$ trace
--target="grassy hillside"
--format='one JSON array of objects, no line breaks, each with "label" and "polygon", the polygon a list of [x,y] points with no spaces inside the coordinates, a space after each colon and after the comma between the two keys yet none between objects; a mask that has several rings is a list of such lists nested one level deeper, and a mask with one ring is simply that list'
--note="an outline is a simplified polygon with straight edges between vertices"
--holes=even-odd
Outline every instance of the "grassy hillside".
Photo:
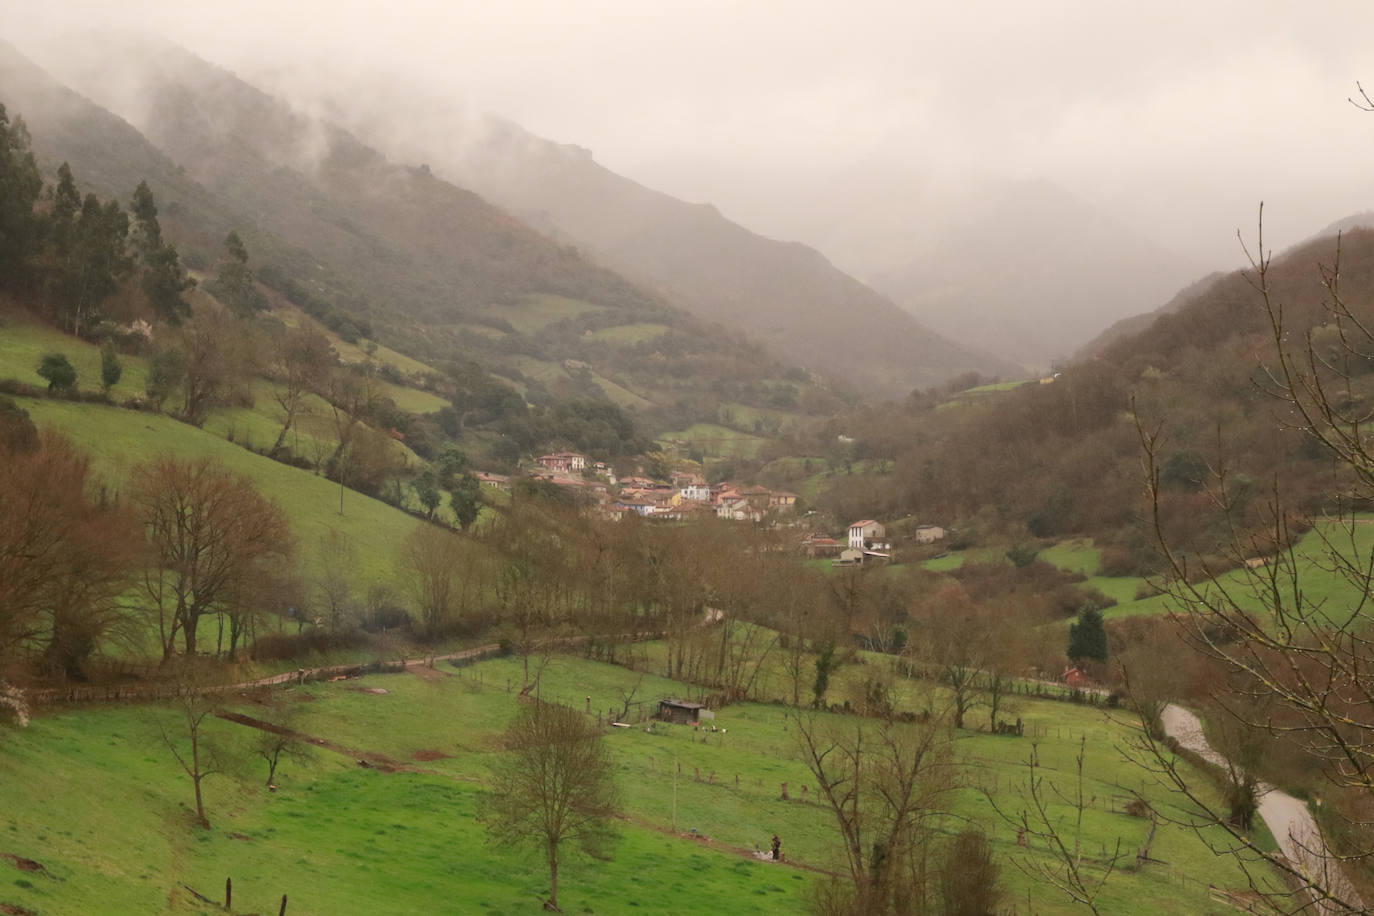
[{"label": "grassy hillside", "polygon": [[350,490],[343,494],[343,511],[340,515],[340,488],[323,477],[262,457],[212,434],[161,415],[137,413],[121,409],[60,401],[19,398],[18,402],[40,427],[48,426],[62,432],[92,456],[95,471],[116,489],[122,487],[134,465],[168,453],[183,457],[213,456],[237,472],[250,476],[262,492],[282,505],[302,546],[307,568],[312,564],[320,537],[337,530],[356,547],[359,578],[367,582],[392,579],[396,548],[419,522],[393,507]]},{"label": "grassy hillside", "polygon": [[[41,164],[50,171],[66,159],[80,180],[106,196],[124,199],[139,180],[147,179],[162,208],[164,229],[193,268],[209,272],[222,254],[221,240],[231,228],[243,235],[257,277],[287,301],[316,313],[367,325],[390,347],[377,350],[377,358],[411,376],[468,359],[511,378],[526,358],[561,366],[569,360],[584,364],[589,375],[557,374],[533,400],[599,398],[649,414],[656,429],[680,425],[685,418],[660,419],[653,411],[688,412],[719,384],[748,386],[783,371],[775,358],[737,334],[718,334],[647,287],[641,287],[541,234],[476,195],[418,168],[388,159],[343,129],[297,111],[226,72],[171,46],[109,41],[87,56],[67,55],[51,63],[92,99],[112,106],[127,122],[71,93],[8,46],[0,47],[0,78],[10,110],[42,107],[30,120]],[[103,76],[118,69],[151,104],[133,107]],[[432,402],[397,399],[420,414],[437,408]],[[350,347],[337,346],[346,361],[354,357]]]},{"label": "grassy hillside", "polygon": [[630,181],[597,163],[588,151],[534,137],[516,125],[491,119],[475,132],[467,116],[438,104],[426,112],[430,128],[472,138],[459,152],[426,144],[414,130],[392,118],[395,108],[380,101],[403,88],[381,86],[368,96],[376,111],[352,101],[337,106],[369,142],[405,160],[428,162],[440,173],[541,224],[647,288],[658,291],[706,321],[745,331],[791,361],[842,380],[854,389],[881,397],[899,396],[970,369],[1001,376],[1019,371],[1013,364],[978,352],[931,331],[882,295],[832,265],[823,255],[805,245],[763,237],[727,219],[710,204],[689,203]]},{"label": "grassy hillside", "polygon": [[[135,706],[64,711],[41,717],[27,730],[7,733],[0,759],[0,832],[4,851],[40,862],[45,870],[2,886],[0,901],[40,912],[202,912],[181,885],[215,896],[232,876],[237,911],[272,912],[284,892],[295,914],[348,912],[403,913],[449,908],[498,913],[531,912],[547,885],[540,856],[490,845],[472,815],[492,767],[501,764],[493,741],[518,706],[505,685],[519,675],[519,660],[506,658],[470,667],[309,686],[282,695],[298,730],[347,749],[344,754],[313,748],[307,764],[285,763],[274,795],[262,788],[263,769],[249,749],[257,734],[237,724],[212,719],[208,736],[228,749],[229,770],[205,782],[209,832],[189,825],[190,786],[157,739],[158,724],[174,725],[170,712]],[[613,857],[603,863],[568,854],[560,873],[564,910],[585,913],[700,913],[703,899],[721,914],[803,913],[815,873],[752,858],[776,831],[794,863],[830,866],[835,836],[829,814],[814,798],[802,803],[799,788],[811,779],[792,752],[794,736],[786,707],[742,703],[723,710],[716,721],[724,732],[701,734],[681,725],[607,732],[627,815]],[[1098,711],[1059,703],[1028,702],[1018,710],[1035,734],[1051,780],[1062,781],[1081,737],[1089,739],[1087,846],[1141,844],[1149,822],[1119,812],[1125,788],[1140,789],[1140,775],[1122,763],[1113,745],[1128,734]],[[1162,822],[1152,848],[1153,864],[1119,871],[1109,882],[1102,903],[1112,913],[1202,912],[1210,908],[1206,885],[1244,887],[1231,859],[1215,857],[1191,831]],[[1037,913],[1076,912],[1055,894],[1030,884],[1005,858],[1035,851],[1017,847],[1014,830],[994,817],[977,787],[1014,806],[1030,741],[967,733],[957,743],[972,787],[959,792],[940,831],[950,834],[969,816],[991,833],[1009,902],[1033,899]],[[631,671],[576,659],[555,659],[540,688],[548,696],[603,709],[641,678]],[[691,689],[660,678],[645,677],[639,694],[650,702]],[[359,769],[354,760],[364,754],[385,755],[401,770]],[[229,704],[252,717],[270,714],[253,701],[235,697]],[[1148,784],[1144,793],[1167,812],[1172,802]],[[790,783],[793,801],[780,801],[778,782]],[[35,795],[51,800],[40,809],[24,802]]]}]

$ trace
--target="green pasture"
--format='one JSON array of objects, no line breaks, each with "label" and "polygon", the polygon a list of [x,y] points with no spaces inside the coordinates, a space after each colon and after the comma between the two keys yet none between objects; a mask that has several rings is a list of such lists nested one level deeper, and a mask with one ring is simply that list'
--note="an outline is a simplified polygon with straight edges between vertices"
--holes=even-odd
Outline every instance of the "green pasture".
[{"label": "green pasture", "polygon": [[671,331],[669,326],[656,323],[637,322],[597,330],[585,335],[584,339],[623,345],[629,345],[652,341]]},{"label": "green pasture", "polygon": [[519,333],[529,335],[536,333],[551,324],[586,313],[603,311],[603,307],[584,301],[551,294],[532,294],[524,296],[515,304],[486,306],[481,311],[485,314],[506,320]]},{"label": "green pasture", "polygon": [[607,378],[592,372],[592,378],[611,402],[622,408],[641,409],[652,407],[653,402]]},{"label": "green pasture", "polygon": [[279,503],[287,513],[301,545],[303,562],[310,571],[320,538],[331,531],[339,531],[355,546],[359,581],[389,581],[393,576],[397,548],[419,522],[389,505],[350,490],[343,492],[343,511],[340,515],[340,487],[320,476],[257,455],[210,433],[161,415],[136,413],[121,409],[62,401],[21,398],[17,401],[40,427],[52,427],[66,435],[92,457],[95,473],[116,489],[123,486],[134,466],[168,452],[183,458],[214,457],[235,471],[250,476],[263,494]]},{"label": "green pasture", "polygon": [[[281,893],[289,893],[293,913],[536,912],[547,883],[539,855],[492,846],[473,817],[483,786],[501,760],[497,738],[517,709],[523,663],[513,656],[470,666],[306,686],[278,694],[298,730],[343,746],[348,754],[312,749],[307,764],[284,763],[273,795],[262,786],[265,770],[250,751],[257,731],[214,719],[208,735],[226,750],[227,770],[204,785],[211,831],[189,825],[190,785],[161,744],[157,725],[175,728],[176,717],[155,707],[90,707],[38,717],[29,729],[0,731],[0,850],[43,863],[46,874],[0,873],[0,902],[41,912],[201,913],[181,883],[214,897],[233,876],[237,911],[274,912]],[[661,697],[694,693],[682,683],[578,658],[554,657],[540,678],[541,697],[601,713],[622,707],[623,691],[637,690],[629,727],[606,730],[626,813],[612,859],[600,863],[569,853],[560,872],[565,912],[700,912],[704,899],[719,913],[801,913],[814,873],[752,860],[747,854],[778,832],[791,861],[826,868],[836,865],[832,816],[811,792],[802,802],[801,787],[814,781],[796,754],[796,710],[773,704],[741,703],[717,712],[718,732],[640,721]],[[1214,855],[1195,833],[1162,821],[1150,854],[1156,863],[1133,865],[1149,823],[1121,812],[1130,791],[1141,792],[1166,815],[1180,813],[1173,799],[1120,756],[1132,732],[1101,709],[1028,699],[1009,708],[1035,737],[1016,740],[967,729],[954,736],[959,785],[937,830],[951,836],[969,819],[990,833],[1010,903],[1032,897],[1037,913],[1076,912],[1065,899],[1023,877],[1009,859],[1042,852],[1016,845],[1015,830],[994,813],[987,798],[1017,812],[1033,742],[1047,780],[1067,792],[1079,743],[1086,738],[1086,847],[1089,857],[1120,842],[1132,865],[1109,880],[1102,904],[1112,913],[1207,912],[1206,885],[1246,886],[1232,859]],[[413,771],[384,772],[355,765],[362,753],[383,754]],[[271,715],[257,702],[235,697],[231,705],[255,718]],[[851,729],[861,720],[823,713],[824,727]],[[923,684],[903,702],[929,702]],[[1059,803],[1053,812],[1066,820],[1072,810]]]},{"label": "green pasture", "polygon": [[[0,377],[14,378],[31,385],[47,385],[36,371],[43,357],[50,353],[63,353],[77,371],[77,387],[83,391],[99,391],[101,387],[101,359],[99,346],[46,325],[27,320],[11,319],[7,321],[0,315]],[[144,396],[147,364],[143,358],[120,354],[123,369],[120,381],[111,391],[111,396],[118,400]]]},{"label": "green pasture", "polygon": [[384,381],[379,382],[380,393],[394,402],[399,409],[408,413],[421,414],[433,413],[449,405],[449,401],[433,393]]},{"label": "green pasture", "polygon": [[[263,765],[251,752],[257,731],[212,719],[206,734],[225,751],[226,772],[205,780],[205,799],[212,828],[205,832],[190,824],[191,786],[162,745],[157,725],[176,728],[175,715],[166,710],[127,707],[66,712],[37,720],[24,731],[5,730],[0,748],[0,850],[41,863],[43,872],[19,872],[0,859],[0,902],[38,913],[209,913],[222,911],[195,901],[185,887],[221,900],[226,876],[233,879],[235,912],[276,913],[282,893],[289,894],[288,912],[297,914],[461,912],[534,913],[547,889],[547,870],[538,852],[492,846],[474,818],[481,784],[442,773],[388,773],[359,768],[349,756],[311,749],[309,764],[286,763],[277,774],[278,792],[266,792]],[[807,874],[755,862],[626,822],[612,859],[602,863],[568,850],[560,867],[560,900],[566,913],[698,912],[705,896],[721,914],[750,914],[797,908]],[[405,676],[383,679],[390,688]],[[288,693],[286,702],[307,706]]]},{"label": "green pasture", "polygon": [[660,442],[682,448],[695,448],[708,457],[732,457],[753,458],[757,456],[765,443],[765,439],[716,424],[698,423],[683,430],[665,433],[660,436]]}]

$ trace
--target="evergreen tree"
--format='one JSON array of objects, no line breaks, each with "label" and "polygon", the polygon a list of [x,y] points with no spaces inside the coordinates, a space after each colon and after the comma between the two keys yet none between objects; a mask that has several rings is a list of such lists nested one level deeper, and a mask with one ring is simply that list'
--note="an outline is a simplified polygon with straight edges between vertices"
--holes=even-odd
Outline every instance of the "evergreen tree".
[{"label": "evergreen tree", "polygon": [[433,472],[425,469],[415,480],[413,486],[417,499],[425,511],[427,519],[432,519],[435,512],[441,503],[442,495],[436,484]]},{"label": "evergreen tree", "polygon": [[480,514],[481,504],[480,482],[471,471],[465,471],[454,478],[450,491],[450,505],[461,528],[466,531]]},{"label": "evergreen tree", "polygon": [[94,194],[87,194],[72,230],[65,258],[60,257],[57,302],[59,313],[73,332],[79,334],[98,319],[101,305],[118,290],[120,280],[129,270],[131,262],[126,253],[126,244],[129,228],[128,217],[114,200],[102,205]]},{"label": "evergreen tree", "polygon": [[146,182],[140,182],[134,193],[132,208],[135,221],[134,245],[139,257],[141,268],[141,286],[158,316],[174,326],[190,315],[190,307],[182,294],[196,285],[184,272],[176,248],[163,242],[155,199]]},{"label": "evergreen tree", "polygon": [[76,217],[81,208],[81,198],[76,186],[73,174],[68,164],[64,161],[58,170],[58,182],[53,191],[53,206],[50,218],[51,228],[50,233],[59,271],[64,270],[71,253],[74,242]]},{"label": "evergreen tree", "polygon": [[4,107],[0,104],[0,288],[14,290],[24,289],[31,281],[34,257],[38,248],[40,226],[34,212],[34,206],[42,190],[43,183],[30,147],[29,135],[22,119],[17,117],[11,122]]},{"label": "evergreen tree", "polygon": [[1101,609],[1091,602],[1087,602],[1081,608],[1076,622],[1071,624],[1067,654],[1072,661],[1091,659],[1106,662],[1108,655],[1108,641]]},{"label": "evergreen tree", "polygon": [[37,370],[37,374],[48,382],[49,391],[69,390],[75,388],[77,377],[77,372],[63,353],[51,353],[44,356]]},{"label": "evergreen tree", "polygon": [[181,352],[174,348],[167,348],[156,351],[150,360],[146,379],[145,393],[160,411],[165,401],[180,384],[184,375]]},{"label": "evergreen tree", "polygon": [[107,339],[101,347],[101,370],[102,392],[107,396],[114,385],[118,384],[122,374],[122,364],[119,358],[113,341]]},{"label": "evergreen tree", "polygon": [[221,262],[217,275],[208,288],[218,299],[242,317],[264,309],[268,306],[265,297],[254,287],[252,273],[248,265],[249,257],[246,247],[236,232],[230,232],[224,241],[227,257]]}]

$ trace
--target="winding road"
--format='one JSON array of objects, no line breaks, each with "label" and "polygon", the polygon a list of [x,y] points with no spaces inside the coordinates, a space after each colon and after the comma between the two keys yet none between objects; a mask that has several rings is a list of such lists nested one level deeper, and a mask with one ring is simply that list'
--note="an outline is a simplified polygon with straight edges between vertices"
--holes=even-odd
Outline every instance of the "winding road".
[{"label": "winding road", "polygon": [[[1283,854],[1299,871],[1343,901],[1354,911],[1363,911],[1363,901],[1329,853],[1316,822],[1304,802],[1265,783],[1258,786],[1260,816],[1275,838]],[[1161,714],[1161,724],[1166,734],[1176,740],[1180,746],[1216,766],[1226,768],[1226,759],[1208,744],[1199,718],[1189,710],[1170,703]],[[1332,901],[1318,901],[1315,906],[1320,913],[1348,912]]]}]

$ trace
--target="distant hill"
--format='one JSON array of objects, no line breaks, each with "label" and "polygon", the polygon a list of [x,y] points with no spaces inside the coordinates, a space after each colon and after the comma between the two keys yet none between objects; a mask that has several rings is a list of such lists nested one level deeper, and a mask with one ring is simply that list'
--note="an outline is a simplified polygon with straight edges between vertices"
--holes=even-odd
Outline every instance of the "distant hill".
[{"label": "distant hill", "polygon": [[1097,355],[1104,349],[1120,340],[1133,336],[1145,330],[1161,315],[1175,313],[1194,300],[1200,298],[1227,275],[1217,270],[1184,287],[1163,305],[1151,311],[1121,319],[1083,346],[1076,355],[1079,359]]},{"label": "distant hill", "polygon": [[1068,356],[1115,321],[1155,307],[1201,270],[1199,265],[1136,234],[1117,219],[1047,182],[1018,182],[1002,185],[992,195],[955,203],[956,216],[939,233],[904,260],[874,265],[867,278],[928,326],[1005,358],[1041,367]]},{"label": "distant hill", "polygon": [[823,380],[781,362],[744,335],[709,327],[659,296],[532,229],[511,214],[421,168],[397,165],[341,128],[304,114],[186,52],[157,43],[130,59],[89,58],[76,76],[85,91],[124,112],[129,122],[64,86],[9,46],[0,46],[0,100],[33,124],[37,152],[48,169],[69,160],[81,181],[101,193],[126,200],[138,181],[147,178],[162,207],[165,228],[192,267],[208,270],[222,254],[222,240],[231,228],[245,237],[259,278],[293,301],[309,299],[367,319],[395,348],[439,367],[474,358],[536,404],[564,398],[603,399],[638,411],[659,431],[716,421],[730,404],[808,412],[834,410],[838,403]]},{"label": "distant hill", "polygon": [[970,370],[1001,377],[1023,375],[1022,367],[952,341],[918,322],[887,298],[835,267],[821,253],[804,245],[765,238],[727,219],[711,205],[686,203],[617,174],[597,163],[588,150],[539,138],[511,122],[491,117],[475,117],[440,102],[419,101],[424,115],[413,116],[414,97],[402,94],[404,87],[370,87],[368,92],[333,97],[325,103],[331,117],[341,119],[373,144],[404,160],[429,163],[436,171],[512,210],[531,224],[580,249],[704,319],[746,331],[789,360],[838,377],[876,396],[899,395]]}]

